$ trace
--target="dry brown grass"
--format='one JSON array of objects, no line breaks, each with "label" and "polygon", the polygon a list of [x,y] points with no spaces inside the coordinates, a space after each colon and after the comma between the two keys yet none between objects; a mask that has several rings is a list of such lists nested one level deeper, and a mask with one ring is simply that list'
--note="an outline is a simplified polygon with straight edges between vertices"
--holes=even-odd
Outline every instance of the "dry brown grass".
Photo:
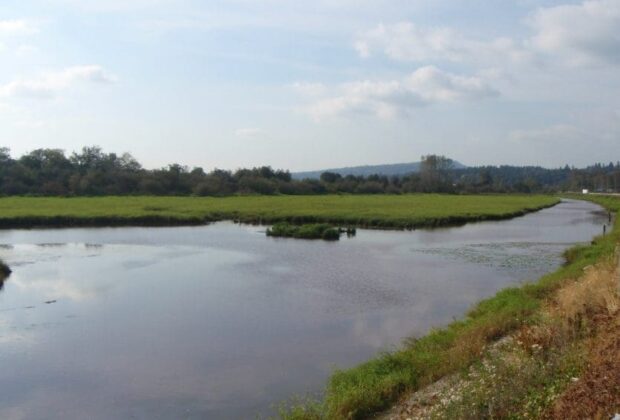
[{"label": "dry brown grass", "polygon": [[521,343],[530,353],[532,349],[539,349],[560,348],[565,345],[576,340],[594,336],[601,325],[620,311],[619,274],[616,257],[586,268],[582,277],[563,286],[548,303],[541,315],[542,321],[534,326],[522,328],[517,335],[517,342]]},{"label": "dry brown grass", "polygon": [[548,411],[546,417],[556,419],[600,419],[609,418],[620,411],[620,265],[616,266],[611,265],[603,269],[595,267],[587,271],[583,281],[558,295],[558,306],[568,321],[568,328],[575,328],[576,323],[583,323],[583,318],[590,322],[589,328],[593,335],[589,343],[588,362],[580,379],[569,386]]},{"label": "dry brown grass", "polygon": [[618,294],[618,270],[615,261],[607,261],[595,266],[591,266],[586,269],[583,278],[559,290],[556,296],[554,311],[562,318],[571,323],[576,323],[580,317],[595,317],[599,315],[615,315],[620,308],[620,298]]}]

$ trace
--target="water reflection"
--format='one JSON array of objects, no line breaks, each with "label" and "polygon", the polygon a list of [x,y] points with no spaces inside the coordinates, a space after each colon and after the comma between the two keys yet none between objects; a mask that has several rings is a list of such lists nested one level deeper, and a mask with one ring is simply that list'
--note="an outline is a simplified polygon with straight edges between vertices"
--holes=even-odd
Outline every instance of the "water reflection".
[{"label": "water reflection", "polygon": [[509,221],[476,224],[430,231],[400,232],[358,230],[356,236],[333,243],[264,237],[264,228],[220,223],[205,227],[81,229],[0,231],[0,257],[8,261],[15,271],[0,295],[0,386],[0,418],[253,418],[256,412],[268,413],[270,405],[294,394],[319,391],[333,366],[348,367],[382,350],[395,347],[404,337],[420,334],[461,314],[474,302],[503,287],[535,278],[561,264],[561,251],[573,242],[586,241],[600,232],[604,216],[594,214],[595,205],[570,201],[551,209]]}]

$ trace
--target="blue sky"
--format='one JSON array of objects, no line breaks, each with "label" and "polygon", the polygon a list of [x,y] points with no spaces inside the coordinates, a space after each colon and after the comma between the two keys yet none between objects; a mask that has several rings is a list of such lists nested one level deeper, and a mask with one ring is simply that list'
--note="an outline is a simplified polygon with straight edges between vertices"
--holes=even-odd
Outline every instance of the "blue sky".
[{"label": "blue sky", "polygon": [[14,156],[41,147],[61,148],[69,152],[87,145],[100,145],[107,151],[130,152],[148,167],[159,167],[174,162],[211,169],[264,165],[299,170],[352,165],[415,161],[423,154],[441,153],[468,164],[532,164],[550,167],[620,160],[620,0],[557,1],[503,0],[376,0],[308,1],[260,0],[197,1],[149,0],[4,0],[0,5],[0,145],[10,147]]}]

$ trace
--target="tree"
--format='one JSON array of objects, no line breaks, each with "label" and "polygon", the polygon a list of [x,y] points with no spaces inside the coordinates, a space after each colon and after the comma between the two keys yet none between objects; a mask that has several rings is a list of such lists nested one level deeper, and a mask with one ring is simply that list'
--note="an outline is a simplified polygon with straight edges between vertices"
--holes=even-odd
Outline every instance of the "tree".
[{"label": "tree", "polygon": [[342,175],[338,174],[338,173],[326,171],[327,172],[323,172],[320,176],[320,180],[325,183],[330,183],[330,184],[338,181],[342,179]]},{"label": "tree", "polygon": [[448,189],[448,181],[447,172],[453,168],[454,164],[452,160],[443,156],[433,155],[421,156],[420,173],[420,177],[422,188],[426,191],[443,191]]}]

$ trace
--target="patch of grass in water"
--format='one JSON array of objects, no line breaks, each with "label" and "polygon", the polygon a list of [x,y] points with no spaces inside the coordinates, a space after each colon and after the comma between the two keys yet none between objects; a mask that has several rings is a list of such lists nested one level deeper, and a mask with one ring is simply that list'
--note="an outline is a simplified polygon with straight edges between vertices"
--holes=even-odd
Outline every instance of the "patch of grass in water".
[{"label": "patch of grass in water", "polygon": [[0,282],[2,282],[10,275],[12,271],[9,267],[4,261],[0,260]]},{"label": "patch of grass in water", "polygon": [[284,222],[275,224],[266,231],[267,236],[278,237],[286,237],[302,239],[312,239],[335,240],[339,240],[341,232],[339,228],[334,227],[329,224],[321,223],[314,224],[294,225]]}]

